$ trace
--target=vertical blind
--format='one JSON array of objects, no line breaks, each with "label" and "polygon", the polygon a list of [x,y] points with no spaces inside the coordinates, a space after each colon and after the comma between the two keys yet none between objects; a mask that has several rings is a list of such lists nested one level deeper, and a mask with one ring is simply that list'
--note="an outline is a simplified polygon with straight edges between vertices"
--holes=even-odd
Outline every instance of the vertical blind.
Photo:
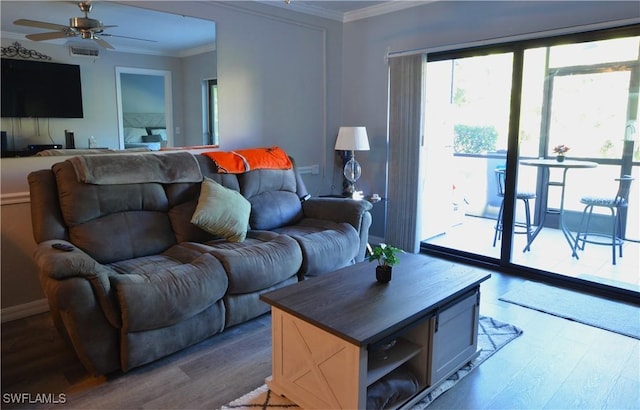
[{"label": "vertical blind", "polygon": [[423,129],[424,86],[423,88],[425,54],[416,54],[389,58],[389,166],[387,211],[385,239],[388,244],[403,249],[408,252],[415,253],[419,252],[419,203],[420,199],[419,184],[420,151]]}]

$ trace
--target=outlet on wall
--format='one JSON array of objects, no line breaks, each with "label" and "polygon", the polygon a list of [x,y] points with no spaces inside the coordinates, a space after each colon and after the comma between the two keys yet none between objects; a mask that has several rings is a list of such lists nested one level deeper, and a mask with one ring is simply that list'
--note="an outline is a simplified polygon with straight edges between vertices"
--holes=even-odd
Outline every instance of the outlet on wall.
[{"label": "outlet on wall", "polygon": [[318,175],[320,172],[319,165],[317,164],[313,164],[315,165],[301,166],[297,167],[299,173],[302,174],[307,174]]}]

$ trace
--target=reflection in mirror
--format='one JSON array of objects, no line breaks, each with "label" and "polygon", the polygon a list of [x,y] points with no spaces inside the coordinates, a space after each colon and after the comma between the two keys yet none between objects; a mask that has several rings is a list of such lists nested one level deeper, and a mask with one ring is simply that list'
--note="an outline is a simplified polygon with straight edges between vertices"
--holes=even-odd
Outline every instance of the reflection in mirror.
[{"label": "reflection in mirror", "polygon": [[218,145],[218,96],[217,79],[205,79],[203,82],[203,91],[204,109],[203,122],[204,144],[209,145]]},{"label": "reflection in mirror", "polygon": [[[119,148],[130,148],[143,145],[153,149],[166,147],[212,145],[218,145],[217,94],[217,64],[216,25],[214,21],[182,16],[130,6],[131,14],[154,18],[155,22],[175,28],[169,37],[163,37],[156,43],[148,44],[150,53],[168,58],[159,65],[136,65],[136,67],[116,67],[116,81],[118,114]],[[157,52],[150,51],[152,46],[165,48]],[[147,69],[137,68],[143,66]]]},{"label": "reflection in mirror", "polygon": [[[107,24],[108,43],[114,48],[106,50],[97,42],[75,36],[31,41],[24,37],[42,32],[42,28],[15,24],[16,20],[25,18],[59,25],[69,21],[69,16],[77,15],[77,3],[58,1],[1,1],[2,45],[4,49],[18,40],[26,48],[52,57],[56,62],[80,67],[84,111],[82,118],[68,118],[52,116],[34,117],[0,117],[0,129],[7,133],[7,141],[3,154],[30,155],[29,145],[43,146],[52,144],[66,146],[65,130],[75,134],[75,148],[87,148],[90,138],[100,148],[121,149],[125,147],[123,102],[120,98],[122,79],[114,74],[116,67],[132,67],[171,72],[171,82],[166,86],[164,107],[166,138],[161,138],[160,145],[183,146],[217,143],[215,112],[215,90],[210,87],[217,79],[216,22],[207,19],[191,17],[183,13],[199,15],[199,2],[185,2],[178,13],[173,2],[120,2],[102,1],[94,5],[92,16]],[[157,128],[144,138],[152,143],[161,125],[152,122],[143,125]],[[158,112],[157,103],[151,108],[136,108],[136,113],[153,113]],[[115,87],[118,91],[117,98],[113,91]],[[130,73],[142,76],[148,73]]]},{"label": "reflection in mirror", "polygon": [[118,111],[119,135],[119,148],[124,149],[146,147],[153,150],[174,146],[173,129],[173,111],[171,81],[171,71],[121,67],[116,67],[116,84]]},{"label": "reflection in mirror", "polygon": [[[182,115],[182,126],[181,133],[174,132],[176,145],[192,146],[197,145],[215,145],[219,143],[217,129],[218,125],[217,114],[217,89],[218,85],[217,74],[217,59],[215,50],[208,51],[182,58],[181,63],[183,79],[180,83],[180,90],[182,94],[181,112],[174,111],[175,116]],[[174,122],[178,126],[178,121]]]}]

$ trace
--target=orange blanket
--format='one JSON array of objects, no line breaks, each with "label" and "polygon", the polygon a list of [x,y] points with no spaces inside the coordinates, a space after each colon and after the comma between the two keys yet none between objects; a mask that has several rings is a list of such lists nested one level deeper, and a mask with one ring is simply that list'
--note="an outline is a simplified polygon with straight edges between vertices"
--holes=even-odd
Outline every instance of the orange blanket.
[{"label": "orange blanket", "polygon": [[203,155],[205,155],[214,161],[218,169],[218,173],[226,173],[235,174],[257,169],[292,169],[292,164],[288,156],[285,151],[278,147],[269,147],[267,148],[259,148],[240,150],[228,152],[218,151],[204,152]]}]

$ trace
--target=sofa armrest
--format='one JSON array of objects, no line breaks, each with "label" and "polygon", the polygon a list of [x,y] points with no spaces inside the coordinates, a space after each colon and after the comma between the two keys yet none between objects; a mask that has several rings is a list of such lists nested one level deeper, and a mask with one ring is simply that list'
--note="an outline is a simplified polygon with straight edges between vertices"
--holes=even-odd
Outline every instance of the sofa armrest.
[{"label": "sofa armrest", "polygon": [[70,242],[60,240],[50,240],[39,243],[34,255],[41,279],[44,284],[47,280],[62,281],[73,278],[84,279],[89,282],[99,305],[111,325],[116,328],[121,327],[120,313],[112,293],[109,277],[113,272],[110,268],[99,263],[83,251],[76,247],[73,251],[67,252],[52,248],[53,243],[60,243],[73,246]]},{"label": "sofa armrest", "polygon": [[303,202],[303,212],[305,217],[310,218],[328,220],[339,223],[350,223],[356,230],[360,238],[360,243],[358,255],[356,257],[356,262],[363,261],[368,240],[368,233],[372,219],[369,211],[372,209],[372,204],[364,200],[355,200],[347,198],[317,197],[313,197]]},{"label": "sofa armrest", "polygon": [[94,259],[83,251],[76,247],[73,251],[69,252],[59,250],[52,247],[53,244],[61,244],[73,246],[73,244],[63,240],[48,240],[38,244],[35,254],[35,261],[41,273],[53,279],[61,280],[73,277],[83,277],[89,279],[97,277],[103,279],[108,282],[107,268],[99,263]]},{"label": "sofa armrest", "polygon": [[121,326],[120,313],[114,302],[109,277],[113,273],[110,268],[100,264],[80,249],[76,248],[70,252],[60,251],[50,246],[55,243],[71,244],[62,240],[48,240],[38,244],[35,254],[35,260],[38,267],[41,285],[48,300],[54,322],[59,331],[72,345],[78,357],[88,371],[94,375],[107,374],[120,369],[119,348],[119,330]]},{"label": "sofa armrest", "polygon": [[361,221],[363,214],[372,209],[372,204],[363,200],[355,200],[346,198],[318,197],[312,197],[303,203],[303,212],[305,217],[319,219],[330,220],[337,223],[344,222],[350,223],[355,229],[359,231],[361,227]]}]

